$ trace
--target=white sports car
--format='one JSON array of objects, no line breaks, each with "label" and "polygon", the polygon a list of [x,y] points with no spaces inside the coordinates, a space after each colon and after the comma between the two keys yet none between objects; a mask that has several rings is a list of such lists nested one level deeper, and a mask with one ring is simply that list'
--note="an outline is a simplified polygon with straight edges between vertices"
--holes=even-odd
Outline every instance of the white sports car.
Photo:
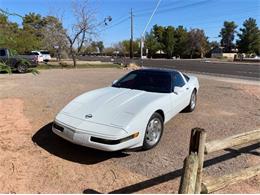
[{"label": "white sports car", "polygon": [[188,111],[194,111],[196,104],[196,99],[199,87],[198,79],[196,77],[187,75],[175,70],[159,69],[139,69],[129,73],[117,81],[113,82],[112,86],[107,87],[87,92],[77,97],[61,110],[56,117],[52,129],[54,133],[67,140],[73,143],[101,150],[110,151],[115,151],[124,149],[137,148],[150,149],[158,144],[162,136],[165,123],[184,109]]}]

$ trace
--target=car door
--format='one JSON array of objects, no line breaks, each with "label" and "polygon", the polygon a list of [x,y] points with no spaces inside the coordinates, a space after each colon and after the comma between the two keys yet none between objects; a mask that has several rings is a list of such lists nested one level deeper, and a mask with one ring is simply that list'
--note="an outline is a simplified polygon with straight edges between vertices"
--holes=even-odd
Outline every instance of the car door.
[{"label": "car door", "polygon": [[183,77],[179,72],[174,72],[172,76],[172,80],[173,84],[172,83],[173,89],[173,93],[171,94],[173,114],[174,115],[180,112],[188,105],[188,101],[189,87],[186,81]]}]

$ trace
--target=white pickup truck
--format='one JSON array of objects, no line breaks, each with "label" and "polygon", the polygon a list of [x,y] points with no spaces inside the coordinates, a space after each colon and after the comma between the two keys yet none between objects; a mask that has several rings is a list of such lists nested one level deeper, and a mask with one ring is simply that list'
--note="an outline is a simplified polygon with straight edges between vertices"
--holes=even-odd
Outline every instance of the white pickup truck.
[{"label": "white pickup truck", "polygon": [[32,53],[36,53],[34,54],[38,55],[38,61],[41,62],[47,62],[51,60],[51,57],[49,52],[44,50],[39,50],[41,51],[32,51]]}]

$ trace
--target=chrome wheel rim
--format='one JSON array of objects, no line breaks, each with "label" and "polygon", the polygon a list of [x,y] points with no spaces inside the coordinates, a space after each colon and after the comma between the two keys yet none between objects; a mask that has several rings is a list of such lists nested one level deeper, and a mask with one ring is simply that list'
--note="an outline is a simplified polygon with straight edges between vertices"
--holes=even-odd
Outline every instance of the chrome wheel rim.
[{"label": "chrome wheel rim", "polygon": [[196,96],[194,92],[193,91],[191,98],[191,109],[194,109],[196,105]]},{"label": "chrome wheel rim", "polygon": [[147,127],[147,129],[145,137],[147,143],[151,146],[155,145],[159,140],[161,135],[162,129],[162,125],[161,121],[157,118],[153,118],[155,119],[152,119],[149,123]]}]

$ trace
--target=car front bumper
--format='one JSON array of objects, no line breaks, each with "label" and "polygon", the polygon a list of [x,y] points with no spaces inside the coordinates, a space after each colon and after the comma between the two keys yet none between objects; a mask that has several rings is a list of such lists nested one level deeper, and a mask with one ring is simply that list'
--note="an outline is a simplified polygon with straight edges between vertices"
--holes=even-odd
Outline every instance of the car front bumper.
[{"label": "car front bumper", "polygon": [[96,149],[106,151],[116,151],[129,148],[134,148],[134,146],[139,144],[140,146],[140,135],[136,133],[135,134],[126,136],[122,138],[115,138],[111,139],[111,137],[102,136],[91,133],[86,131],[82,132],[56,121],[55,121],[52,126],[52,130],[55,134],[72,143]]}]

